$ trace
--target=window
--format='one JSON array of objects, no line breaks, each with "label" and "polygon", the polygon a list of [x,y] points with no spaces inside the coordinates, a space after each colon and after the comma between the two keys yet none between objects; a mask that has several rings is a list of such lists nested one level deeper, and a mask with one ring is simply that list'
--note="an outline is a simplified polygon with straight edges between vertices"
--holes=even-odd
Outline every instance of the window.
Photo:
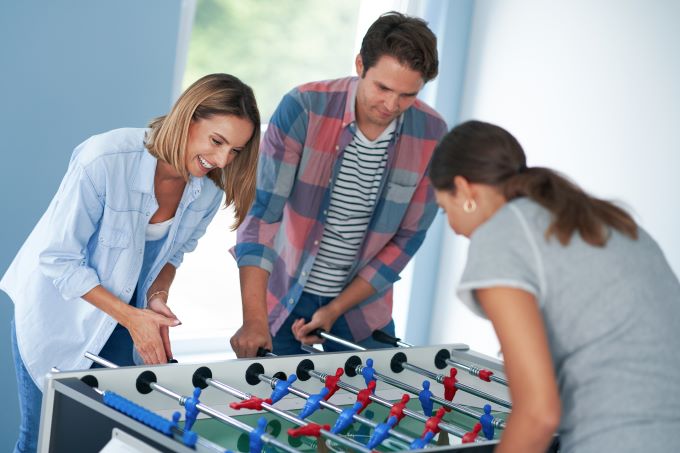
[{"label": "window", "polygon": [[[263,122],[267,122],[283,95],[296,85],[309,81],[343,77],[353,73],[360,0],[280,0],[276,1],[198,0],[189,46],[187,67],[183,84],[183,89],[205,74],[223,72],[235,75],[251,86],[256,94]],[[228,229],[234,219],[232,209],[220,209],[194,253],[187,254],[171,289],[170,306],[183,324],[171,329],[173,352],[179,360],[203,361],[233,357],[228,340],[242,323],[240,291],[237,266],[227,250],[236,243],[236,234]]]}]

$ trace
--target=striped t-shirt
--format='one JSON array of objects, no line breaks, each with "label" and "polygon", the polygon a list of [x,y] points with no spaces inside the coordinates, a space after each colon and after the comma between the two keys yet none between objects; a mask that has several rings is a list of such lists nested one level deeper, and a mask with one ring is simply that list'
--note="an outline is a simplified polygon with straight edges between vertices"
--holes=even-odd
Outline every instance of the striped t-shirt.
[{"label": "striped t-shirt", "polygon": [[374,142],[367,139],[358,128],[352,140],[345,149],[340,168],[333,187],[327,212],[323,235],[319,250],[303,291],[322,296],[333,297],[338,295],[346,285],[348,275],[366,233],[378,196],[387,160],[387,149],[397,124],[395,119]]}]

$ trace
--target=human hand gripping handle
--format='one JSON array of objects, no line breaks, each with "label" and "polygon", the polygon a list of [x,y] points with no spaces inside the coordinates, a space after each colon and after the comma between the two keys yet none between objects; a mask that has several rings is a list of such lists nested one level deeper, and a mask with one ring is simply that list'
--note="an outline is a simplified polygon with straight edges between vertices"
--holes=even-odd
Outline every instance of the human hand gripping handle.
[{"label": "human hand gripping handle", "polygon": [[[154,312],[162,315],[168,318],[178,320],[176,316],[167,305],[167,291],[159,291],[157,295],[154,294],[147,302],[147,308]],[[167,357],[168,361],[173,360],[173,356],[169,334],[169,327],[165,325],[160,325],[160,333],[165,353]],[[181,325],[181,320],[176,326]],[[162,296],[164,292],[165,297]]]},{"label": "human hand gripping handle", "polygon": [[304,318],[299,318],[292,324],[291,329],[296,339],[304,344],[310,344],[323,343],[325,340],[317,335],[318,329],[329,332],[332,326],[342,313],[338,309],[332,302],[319,308],[313,315],[310,321],[306,322]]},{"label": "human hand gripping handle", "polygon": [[266,319],[262,322],[252,321],[242,323],[243,324],[230,339],[230,343],[238,358],[252,357],[256,357],[257,353],[260,348],[272,351],[272,339],[269,330],[268,322]]},{"label": "human hand gripping handle", "polygon": [[146,364],[163,364],[168,363],[168,359],[172,358],[169,349],[169,337],[166,336],[167,340],[167,348],[166,341],[163,337],[162,330],[182,324],[179,321],[164,303],[153,302],[153,306],[162,312],[157,312],[151,308],[145,309],[132,308],[125,320],[121,323],[129,331],[136,349]]}]

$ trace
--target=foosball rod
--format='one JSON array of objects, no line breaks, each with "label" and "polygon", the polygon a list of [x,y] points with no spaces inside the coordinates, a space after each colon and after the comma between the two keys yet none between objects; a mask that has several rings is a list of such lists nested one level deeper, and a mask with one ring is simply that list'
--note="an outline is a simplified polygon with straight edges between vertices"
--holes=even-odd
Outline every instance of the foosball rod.
[{"label": "foosball rod", "polygon": [[[463,414],[479,420],[483,414],[479,412],[435,396],[429,398],[434,402]],[[410,385],[382,374],[376,371],[374,377],[379,380],[416,395],[419,395],[420,390]],[[351,348],[362,351],[368,350],[361,346],[328,333],[320,329],[316,329],[313,334],[322,338],[330,340]],[[495,427],[502,429],[506,428],[504,420],[494,419],[493,423]],[[355,366],[355,372],[359,375],[364,367],[360,363]]]},{"label": "foosball rod", "polygon": [[[467,433],[463,430],[446,422],[440,422],[438,426],[442,430],[461,438]],[[316,378],[325,384],[327,373],[317,371],[312,368],[304,368],[300,363],[299,372],[304,372]],[[337,387],[354,394],[358,396],[361,390],[341,380],[337,380]],[[429,417],[406,408],[402,411],[405,415],[426,423]],[[368,398],[387,408],[391,408],[395,405],[389,401],[375,395],[371,393]],[[258,351],[258,356],[265,357],[277,357],[277,355],[261,347]],[[302,344],[304,350],[306,345]],[[316,349],[313,353],[317,353]],[[310,347],[308,349],[314,349]]]},{"label": "foosball rod", "polygon": [[[256,429],[250,426],[199,402],[196,406],[197,410],[235,428],[236,428],[249,434]],[[146,382],[151,389],[156,391],[177,401],[182,406],[184,406],[187,398],[168,389],[154,382]],[[293,448],[279,441],[275,438],[268,434],[263,433],[261,437],[262,442],[266,444],[270,444],[284,451],[291,453],[299,453],[299,450]],[[117,365],[94,354],[86,351],[85,357],[107,368],[118,368]]]},{"label": "foosball rod", "polygon": [[[220,453],[224,453],[225,449],[224,448],[205,439],[197,435],[196,444],[207,450],[216,451]],[[179,442],[182,442],[185,430],[176,426],[171,427],[173,438]],[[86,382],[96,393],[103,397],[107,391],[99,389],[96,385],[92,385],[88,382]],[[52,367],[51,372],[55,373],[62,372],[58,367]],[[114,365],[109,368],[117,368],[119,367],[111,362],[106,361],[108,364]],[[105,361],[105,359],[101,360]]]},{"label": "foosball rod", "polygon": [[[508,401],[462,383],[456,382],[454,385],[456,389],[476,396],[505,407],[511,409],[513,405]],[[433,372],[415,365],[408,363],[405,354],[399,352],[399,355],[403,356],[403,361],[398,362],[398,365],[408,370],[427,377],[434,380],[440,384],[444,384],[445,375]]]},{"label": "foosball rod", "polygon": [[[442,430],[452,434],[457,437],[462,438],[467,432],[455,426],[445,422],[440,422],[438,426]],[[426,423],[429,417],[404,407],[403,412],[407,416]],[[352,385],[338,379],[337,384],[339,388],[354,394],[359,395],[360,390]],[[369,398],[373,401],[387,408],[392,408],[395,404],[374,394],[370,394]],[[315,377],[323,383],[325,383],[325,378],[329,375],[326,373],[317,371],[312,369],[313,370],[305,370],[309,375]]]},{"label": "foosball rod", "polygon": [[[198,383],[204,382],[205,384],[243,400],[252,399],[253,395],[242,391],[228,385],[220,381],[206,376],[212,374],[205,366],[196,371],[194,375],[194,386]],[[263,409],[280,417],[298,426],[305,426],[310,423],[305,421],[288,411],[281,410],[264,401],[260,404]],[[356,451],[367,452],[372,451],[361,444],[352,440],[325,430],[321,428],[320,434],[325,437]]]},{"label": "foosball rod", "polygon": [[[392,436],[405,442],[411,444],[415,439],[400,432],[391,429],[387,432]],[[258,374],[258,378],[262,381],[270,385],[273,390],[280,379],[262,374]],[[354,414],[353,419],[358,422],[366,425],[374,429],[378,426],[378,424],[360,415]],[[311,395],[291,385],[288,387],[288,391],[293,394],[304,399],[308,399]],[[339,407],[324,400],[320,400],[319,405],[328,408],[339,414],[343,411]]]},{"label": "foosball rod", "polygon": [[[507,380],[494,374],[494,373],[489,370],[480,367],[475,364],[469,365],[455,360],[451,358],[446,358],[445,361],[448,365],[465,370],[470,374],[486,381],[493,381],[503,385],[507,386]],[[414,345],[403,341],[399,338],[392,336],[381,330],[377,330],[372,333],[372,338],[377,341],[394,346],[405,348],[412,348]]]},{"label": "foosball rod", "polygon": [[[435,396],[429,396],[430,400],[443,406],[478,420],[483,414],[479,412]],[[373,374],[374,378],[411,393],[418,396],[421,393],[419,389],[403,382],[382,374],[374,370]],[[493,424],[496,428],[505,429],[506,422],[494,417]],[[360,362],[354,367],[355,373],[360,374],[365,367]],[[354,356],[359,360],[359,357]]]}]

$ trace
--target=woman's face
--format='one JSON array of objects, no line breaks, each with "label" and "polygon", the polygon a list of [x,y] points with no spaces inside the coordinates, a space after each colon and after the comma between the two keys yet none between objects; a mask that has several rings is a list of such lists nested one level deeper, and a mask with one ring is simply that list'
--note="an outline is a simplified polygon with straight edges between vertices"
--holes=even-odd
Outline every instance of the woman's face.
[{"label": "woman's face", "polygon": [[466,213],[463,209],[463,205],[465,201],[459,194],[460,191],[454,192],[447,190],[435,190],[435,195],[437,203],[445,212],[449,224],[456,234],[462,235],[468,237],[476,227],[470,212]]},{"label": "woman's face", "polygon": [[185,162],[188,173],[195,177],[203,177],[215,168],[223,168],[230,164],[244,148],[254,133],[254,126],[250,120],[232,115],[215,115],[204,119],[192,120],[189,126]]},{"label": "woman's face", "polygon": [[[488,220],[506,201],[503,195],[494,187],[483,184],[471,184],[457,175],[454,181],[456,190],[435,190],[436,202],[445,211],[450,227],[458,234],[468,237],[482,224]],[[463,208],[467,203],[468,211]]]}]

